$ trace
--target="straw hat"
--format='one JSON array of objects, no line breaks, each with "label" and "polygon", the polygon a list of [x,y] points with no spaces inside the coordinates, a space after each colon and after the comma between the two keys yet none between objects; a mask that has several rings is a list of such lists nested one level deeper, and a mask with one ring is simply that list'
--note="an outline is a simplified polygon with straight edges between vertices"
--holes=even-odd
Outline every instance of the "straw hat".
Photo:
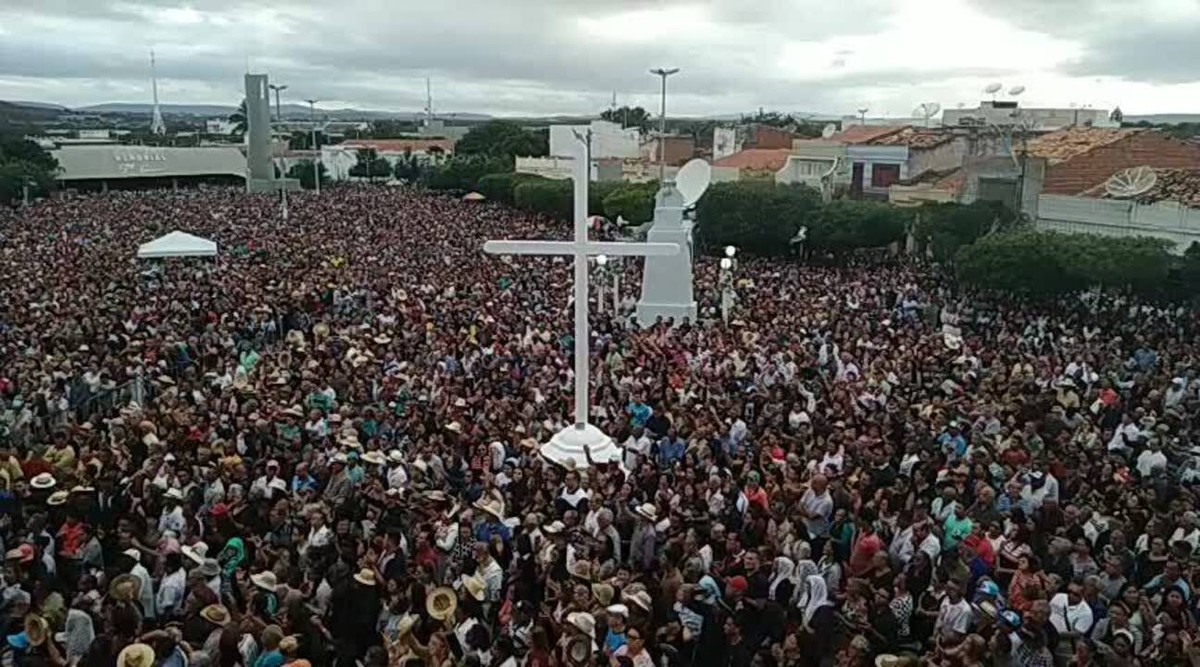
[{"label": "straw hat", "polygon": [[657,508],[652,503],[646,503],[639,505],[635,510],[635,514],[652,522],[657,522],[658,519],[657,514]]},{"label": "straw hat", "polygon": [[484,580],[476,576],[470,576],[464,578],[462,582],[462,589],[477,601],[483,602],[485,595],[485,585]]},{"label": "straw hat", "polygon": [[54,477],[49,473],[42,473],[33,477],[30,482],[30,486],[35,489],[42,490],[53,488],[56,484]]},{"label": "straw hat", "polygon": [[583,637],[576,637],[568,642],[567,649],[567,656],[571,665],[584,665],[589,663],[594,652],[594,648],[591,641]]},{"label": "straw hat", "polygon": [[209,557],[209,546],[204,542],[198,542],[193,546],[186,545],[178,550],[183,554],[186,555],[187,559],[198,565],[204,565],[204,559]]},{"label": "straw hat", "polygon": [[46,620],[40,616],[35,614],[28,614],[24,620],[24,631],[30,645],[35,647],[44,644],[47,638],[48,628],[48,624]]},{"label": "straw hat", "polygon": [[60,506],[65,504],[69,498],[71,492],[64,490],[59,490],[50,495],[46,502],[50,506]]},{"label": "straw hat", "polygon": [[198,576],[208,579],[212,579],[220,574],[220,568],[218,562],[212,558],[205,558],[202,564],[193,571]]},{"label": "straw hat", "polygon": [[366,463],[377,466],[382,466],[386,464],[386,458],[380,451],[371,451],[366,453],[362,456],[362,460]]},{"label": "straw hat", "polygon": [[604,583],[596,583],[591,585],[591,592],[599,604],[604,607],[608,607],[611,603],[615,594],[614,586]]},{"label": "straw hat", "polygon": [[648,614],[652,611],[653,602],[649,593],[643,590],[630,593],[623,593],[622,598],[625,601],[637,607]]},{"label": "straw hat", "polygon": [[449,431],[455,433],[462,433],[462,427],[460,423],[456,421],[453,421],[444,428]]},{"label": "straw hat", "polygon": [[214,625],[222,626],[228,623],[231,618],[229,612],[225,606],[218,604],[212,604],[203,608],[200,613],[200,616]]},{"label": "straw hat", "polygon": [[492,516],[499,520],[503,520],[503,513],[502,504],[497,500],[493,498],[489,498],[475,503],[475,507]]},{"label": "straw hat", "polygon": [[567,622],[585,635],[593,639],[595,638],[595,619],[592,614],[585,612],[573,612],[567,615]]},{"label": "straw hat", "polygon": [[376,586],[377,582],[374,570],[368,568],[364,568],[354,575],[354,580],[361,584],[371,587]]},{"label": "straw hat", "polygon": [[588,560],[577,560],[570,568],[570,574],[574,577],[586,581],[590,581],[592,578],[591,564]]},{"label": "straw hat", "polygon": [[149,645],[142,643],[135,643],[129,645],[122,649],[117,658],[117,667],[152,667],[155,660],[155,652]]},{"label": "straw hat", "polygon": [[258,588],[273,592],[279,587],[274,572],[268,570],[257,574],[251,575],[251,582]]},{"label": "straw hat", "polygon": [[457,606],[457,596],[452,588],[446,587],[438,587],[431,591],[426,598],[426,610],[430,617],[439,621],[444,621],[453,617]]},{"label": "straw hat", "polygon": [[133,575],[126,573],[114,577],[109,586],[108,593],[110,598],[120,601],[133,601],[139,599],[141,591],[141,580]]}]

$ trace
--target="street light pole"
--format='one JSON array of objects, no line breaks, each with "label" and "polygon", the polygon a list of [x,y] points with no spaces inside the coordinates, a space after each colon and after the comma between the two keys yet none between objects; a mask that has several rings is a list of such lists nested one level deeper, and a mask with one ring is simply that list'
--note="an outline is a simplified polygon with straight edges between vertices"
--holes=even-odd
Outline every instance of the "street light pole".
[{"label": "street light pole", "polygon": [[720,261],[719,281],[721,314],[723,322],[728,325],[730,315],[733,309],[735,297],[734,284],[734,277],[736,248],[731,245],[724,249],[725,256]]},{"label": "street light pole", "polygon": [[661,77],[660,129],[659,135],[660,185],[665,179],[665,123],[666,103],[667,81],[668,77],[679,72],[679,68],[657,68],[649,71],[653,74]]},{"label": "street light pole", "polygon": [[281,112],[280,93],[288,88],[288,85],[281,85],[269,84],[268,86],[270,90],[274,91],[276,100],[276,122],[282,122]]},{"label": "street light pole", "polygon": [[320,193],[320,163],[321,157],[320,150],[317,144],[317,130],[315,114],[315,103],[319,100],[313,99],[307,100],[310,106],[310,119],[312,123],[312,147],[316,155],[313,164],[315,191],[318,196]]}]

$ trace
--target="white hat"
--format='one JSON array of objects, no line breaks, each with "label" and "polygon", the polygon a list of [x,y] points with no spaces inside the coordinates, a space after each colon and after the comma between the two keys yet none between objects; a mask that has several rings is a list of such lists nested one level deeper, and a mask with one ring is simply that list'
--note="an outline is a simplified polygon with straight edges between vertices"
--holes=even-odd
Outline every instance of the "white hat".
[{"label": "white hat", "polygon": [[392,462],[399,463],[403,462],[404,458],[403,452],[398,449],[393,449],[388,453],[388,457]]},{"label": "white hat", "polygon": [[337,463],[345,465],[348,461],[346,454],[341,452],[339,452],[333,456],[330,463]]},{"label": "white hat", "polygon": [[606,607],[606,613],[613,615],[618,615],[624,617],[629,617],[629,610],[627,606],[622,604],[614,604]]},{"label": "white hat", "polygon": [[30,482],[30,486],[36,489],[48,489],[53,488],[56,484],[54,477],[49,473],[42,473],[33,477]]},{"label": "white hat", "polygon": [[275,468],[277,469],[281,467],[278,461],[274,459],[272,459],[267,462],[266,467],[269,468]]},{"label": "white hat", "polygon": [[134,548],[130,548],[122,552],[124,555],[129,557],[140,563],[141,553],[138,549]]},{"label": "white hat", "polygon": [[177,460],[173,453],[168,453],[164,456],[163,460],[166,462],[173,462]]},{"label": "white hat", "polygon": [[184,496],[180,488],[173,487],[166,490],[165,497],[173,500],[180,501],[184,500]]},{"label": "white hat", "polygon": [[635,509],[635,513],[644,518],[652,522],[656,522],[658,520],[657,513],[657,508],[652,503],[645,503],[640,505]]},{"label": "white hat", "polygon": [[565,529],[565,525],[562,521],[556,520],[542,528],[542,532],[553,535],[561,533]]},{"label": "white hat", "polygon": [[186,545],[180,548],[181,553],[198,566],[203,565],[207,557],[208,545],[202,541],[193,546]]},{"label": "white hat", "polygon": [[462,427],[460,423],[455,421],[446,426],[446,430],[455,433],[461,433]]},{"label": "white hat", "polygon": [[580,630],[584,634],[593,639],[595,638],[595,619],[590,613],[584,612],[573,612],[568,615],[567,619],[568,623]]},{"label": "white hat", "polygon": [[454,406],[459,408],[463,408],[467,407],[467,403],[465,399],[460,397],[455,400]]},{"label": "white hat", "polygon": [[271,571],[267,570],[257,574],[251,575],[250,579],[256,587],[270,591],[275,591],[278,586],[275,574]]}]

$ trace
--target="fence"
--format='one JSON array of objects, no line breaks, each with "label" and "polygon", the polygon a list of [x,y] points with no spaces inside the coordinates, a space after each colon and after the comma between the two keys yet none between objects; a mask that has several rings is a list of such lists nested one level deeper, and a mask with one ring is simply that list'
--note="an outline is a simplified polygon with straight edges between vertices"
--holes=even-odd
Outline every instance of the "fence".
[{"label": "fence", "polygon": [[1165,239],[1175,243],[1174,251],[1183,253],[1193,242],[1200,241],[1200,211],[1167,201],[1144,205],[1130,201],[1042,194],[1039,198],[1037,226],[1054,231],[1100,234],[1114,236],[1148,236]]}]

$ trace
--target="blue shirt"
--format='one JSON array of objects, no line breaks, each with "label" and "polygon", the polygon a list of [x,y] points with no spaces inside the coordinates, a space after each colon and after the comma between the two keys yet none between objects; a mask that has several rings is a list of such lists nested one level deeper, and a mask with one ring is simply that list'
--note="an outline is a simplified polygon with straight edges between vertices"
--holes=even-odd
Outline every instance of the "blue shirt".
[{"label": "blue shirt", "polygon": [[489,519],[477,527],[475,535],[477,541],[489,544],[493,535],[499,535],[503,543],[507,545],[511,538],[511,531],[507,526],[500,522]]},{"label": "blue shirt", "polygon": [[605,637],[604,644],[604,650],[605,654],[611,656],[622,646],[626,645],[627,641],[625,632],[616,633],[610,629]]},{"label": "blue shirt", "polygon": [[625,408],[631,418],[631,424],[635,427],[643,427],[648,420],[653,414],[653,410],[649,406],[642,403],[631,403]]},{"label": "blue shirt", "polygon": [[939,436],[938,441],[944,448],[948,444],[952,446],[956,457],[961,457],[965,455],[967,447],[967,443],[961,434],[953,436],[947,432]]},{"label": "blue shirt", "polygon": [[660,465],[673,465],[678,462],[683,458],[686,451],[686,447],[683,441],[677,438],[673,441],[668,437],[664,437],[659,442],[658,457]]}]

